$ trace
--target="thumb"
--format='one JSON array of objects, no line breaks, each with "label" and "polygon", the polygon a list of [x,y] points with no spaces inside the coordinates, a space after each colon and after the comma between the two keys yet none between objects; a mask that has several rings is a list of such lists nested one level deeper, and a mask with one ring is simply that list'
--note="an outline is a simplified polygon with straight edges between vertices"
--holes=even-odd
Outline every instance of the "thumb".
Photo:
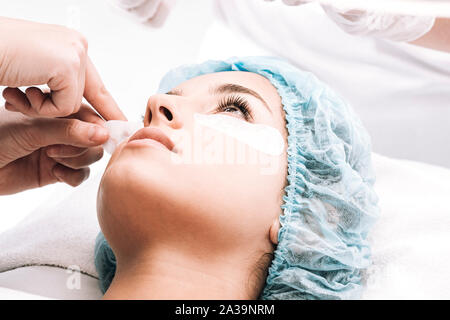
[{"label": "thumb", "polygon": [[95,67],[89,57],[87,60],[85,80],[84,95],[86,99],[99,114],[106,120],[127,120],[126,118],[111,95],[106,89]]},{"label": "thumb", "polygon": [[59,144],[69,145],[77,147],[93,147],[105,143],[109,136],[107,129],[100,125],[86,122],[75,119],[67,119],[57,118],[52,119],[40,118],[31,126],[28,129],[27,133],[34,145],[33,147],[36,149],[50,145]]}]

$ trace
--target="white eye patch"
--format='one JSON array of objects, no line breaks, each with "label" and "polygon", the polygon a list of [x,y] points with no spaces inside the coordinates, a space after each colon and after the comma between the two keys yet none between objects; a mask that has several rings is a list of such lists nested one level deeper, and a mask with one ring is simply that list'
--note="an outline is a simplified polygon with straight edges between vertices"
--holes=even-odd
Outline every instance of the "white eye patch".
[{"label": "white eye patch", "polygon": [[111,120],[106,122],[106,127],[109,133],[109,138],[103,146],[106,151],[110,154],[112,154],[118,145],[126,139],[127,139],[137,131],[143,127],[143,122],[132,122],[117,120]]},{"label": "white eye patch", "polygon": [[284,139],[279,131],[273,127],[262,124],[255,124],[230,116],[215,114],[208,115],[196,113],[194,115],[194,120],[196,123],[218,131],[234,138],[259,151],[273,156],[277,156],[283,153],[285,145]]}]

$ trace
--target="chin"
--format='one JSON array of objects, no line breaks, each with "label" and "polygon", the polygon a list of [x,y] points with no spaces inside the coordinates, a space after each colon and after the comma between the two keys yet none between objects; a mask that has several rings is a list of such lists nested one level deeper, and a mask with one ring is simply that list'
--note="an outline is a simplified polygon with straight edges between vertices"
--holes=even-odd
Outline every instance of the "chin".
[{"label": "chin", "polygon": [[98,207],[99,221],[102,212],[112,212],[120,211],[123,216],[130,214],[135,214],[135,211],[147,211],[152,210],[151,206],[162,201],[176,198],[176,184],[180,182],[176,178],[176,166],[171,165],[170,159],[168,160],[165,154],[161,155],[161,150],[131,150],[129,151],[124,149],[114,154],[114,158],[110,160],[101,180],[99,188],[97,209]]}]

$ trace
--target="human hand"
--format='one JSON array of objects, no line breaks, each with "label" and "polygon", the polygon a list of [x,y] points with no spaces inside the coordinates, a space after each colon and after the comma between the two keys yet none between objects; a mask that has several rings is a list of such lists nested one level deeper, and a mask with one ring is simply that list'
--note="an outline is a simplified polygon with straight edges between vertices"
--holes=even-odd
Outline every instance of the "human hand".
[{"label": "human hand", "polygon": [[65,118],[34,118],[0,109],[0,195],[17,193],[24,190],[43,186],[57,182],[64,182],[72,186],[77,186],[89,177],[89,165],[102,158],[104,149],[100,146],[108,139],[108,133],[102,125],[104,121],[88,106],[82,105],[77,113]]},{"label": "human hand", "polygon": [[[421,37],[430,31],[433,26],[435,21],[435,17],[417,16],[393,14],[357,9],[342,8],[337,5],[326,4],[322,4],[323,9],[330,19],[334,21],[341,29],[350,34],[360,36],[365,36],[381,38],[396,41],[411,42]],[[282,0],[286,5],[295,6],[313,2],[316,0]]]},{"label": "human hand", "polygon": [[[38,23],[21,20],[0,17],[0,85],[8,86],[2,93],[6,101],[5,108],[10,111],[17,111],[32,117],[62,117],[78,112],[83,96],[102,117],[107,120],[127,120],[112,97],[106,89],[87,54],[87,41],[80,33],[62,26]],[[46,85],[50,88],[50,92],[44,92],[33,85]],[[18,87],[31,86],[22,92]]]},{"label": "human hand", "polygon": [[334,21],[341,29],[350,34],[360,36],[366,36],[402,42],[411,42],[423,36],[431,30],[435,22],[435,17],[403,15],[362,10],[358,9],[340,9],[331,5],[321,5],[330,19]]}]

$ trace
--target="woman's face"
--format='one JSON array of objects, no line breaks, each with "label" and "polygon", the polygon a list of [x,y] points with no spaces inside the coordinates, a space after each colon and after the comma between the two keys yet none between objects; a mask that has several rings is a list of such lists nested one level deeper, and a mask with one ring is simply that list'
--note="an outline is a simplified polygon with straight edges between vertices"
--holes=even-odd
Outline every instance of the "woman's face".
[{"label": "woman's face", "polygon": [[[249,257],[269,249],[269,229],[280,213],[287,168],[285,146],[279,155],[267,154],[258,150],[254,146],[224,132],[198,123],[195,114],[228,116],[243,123],[263,124],[277,129],[286,144],[285,120],[280,98],[276,90],[266,78],[250,72],[221,72],[196,77],[181,84],[168,93],[150,96],[145,112],[144,123],[146,129],[137,134],[139,139],[122,143],[115,151],[104,173],[98,195],[98,215],[101,228],[118,259],[158,244],[209,256],[227,251],[246,251]],[[234,131],[244,136],[244,131]]]}]

